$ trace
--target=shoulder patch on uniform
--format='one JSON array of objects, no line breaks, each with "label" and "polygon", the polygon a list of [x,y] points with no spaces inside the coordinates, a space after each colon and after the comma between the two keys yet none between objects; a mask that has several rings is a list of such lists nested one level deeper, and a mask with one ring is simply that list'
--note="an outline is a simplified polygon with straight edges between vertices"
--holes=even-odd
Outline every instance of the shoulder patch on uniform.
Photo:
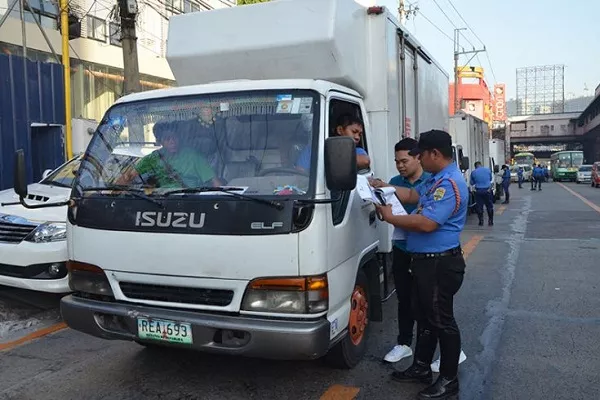
[{"label": "shoulder patch on uniform", "polygon": [[444,196],[446,191],[444,188],[437,188],[434,193],[433,196],[434,200],[437,201],[441,200]]}]

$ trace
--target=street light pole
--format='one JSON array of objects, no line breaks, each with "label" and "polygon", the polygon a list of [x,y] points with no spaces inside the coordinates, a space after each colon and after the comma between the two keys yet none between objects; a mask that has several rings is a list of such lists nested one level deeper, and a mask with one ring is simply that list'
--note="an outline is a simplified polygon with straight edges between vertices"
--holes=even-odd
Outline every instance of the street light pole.
[{"label": "street light pole", "polygon": [[59,4],[60,10],[61,31],[62,45],[62,61],[64,73],[65,109],[65,151],[66,159],[69,160],[73,157],[72,144],[72,131],[71,108],[71,87],[69,41],[68,1],[69,0],[60,0]]}]

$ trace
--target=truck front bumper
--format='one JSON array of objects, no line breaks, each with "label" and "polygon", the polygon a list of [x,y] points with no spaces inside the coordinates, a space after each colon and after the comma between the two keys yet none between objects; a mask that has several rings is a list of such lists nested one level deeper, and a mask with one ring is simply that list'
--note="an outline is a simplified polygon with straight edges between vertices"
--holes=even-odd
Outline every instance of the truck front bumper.
[{"label": "truck front bumper", "polygon": [[137,335],[137,317],[159,319],[190,323],[192,327],[193,344],[187,345],[153,341],[145,342],[181,348],[188,348],[207,352],[272,359],[301,360],[317,359],[326,354],[330,345],[330,322],[325,318],[311,321],[277,320],[240,316],[234,316],[177,310],[128,304],[96,301],[69,295],[61,299],[61,314],[67,325],[73,329],[98,337],[111,340],[131,340],[141,342]]}]

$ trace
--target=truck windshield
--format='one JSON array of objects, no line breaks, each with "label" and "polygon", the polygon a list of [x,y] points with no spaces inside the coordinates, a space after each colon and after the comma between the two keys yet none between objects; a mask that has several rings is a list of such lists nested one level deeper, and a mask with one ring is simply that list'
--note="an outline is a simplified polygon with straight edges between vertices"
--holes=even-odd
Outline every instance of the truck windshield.
[{"label": "truck windshield", "polygon": [[[286,90],[225,93],[154,99],[118,104],[109,109],[101,122],[81,164],[80,172],[73,189],[80,196],[86,188],[119,187],[142,189],[150,196],[163,196],[167,193],[176,193],[180,189],[223,187],[241,194],[264,196],[298,196],[311,195],[314,179],[310,179],[314,164],[311,154],[316,154],[316,142],[313,150],[313,135],[319,135],[319,95],[309,90]],[[224,191],[206,191],[183,190],[179,193],[214,194],[224,194]],[[304,168],[297,167],[300,159]]]}]

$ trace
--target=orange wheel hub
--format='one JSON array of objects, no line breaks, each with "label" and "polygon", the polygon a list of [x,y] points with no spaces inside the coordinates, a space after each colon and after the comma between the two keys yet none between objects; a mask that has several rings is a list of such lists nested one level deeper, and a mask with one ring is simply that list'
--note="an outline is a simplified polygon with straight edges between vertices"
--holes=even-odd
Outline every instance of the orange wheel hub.
[{"label": "orange wheel hub", "polygon": [[368,322],[368,299],[363,288],[359,286],[356,286],[351,297],[351,305],[349,327],[349,331],[351,340],[354,345],[359,345],[363,338]]}]

